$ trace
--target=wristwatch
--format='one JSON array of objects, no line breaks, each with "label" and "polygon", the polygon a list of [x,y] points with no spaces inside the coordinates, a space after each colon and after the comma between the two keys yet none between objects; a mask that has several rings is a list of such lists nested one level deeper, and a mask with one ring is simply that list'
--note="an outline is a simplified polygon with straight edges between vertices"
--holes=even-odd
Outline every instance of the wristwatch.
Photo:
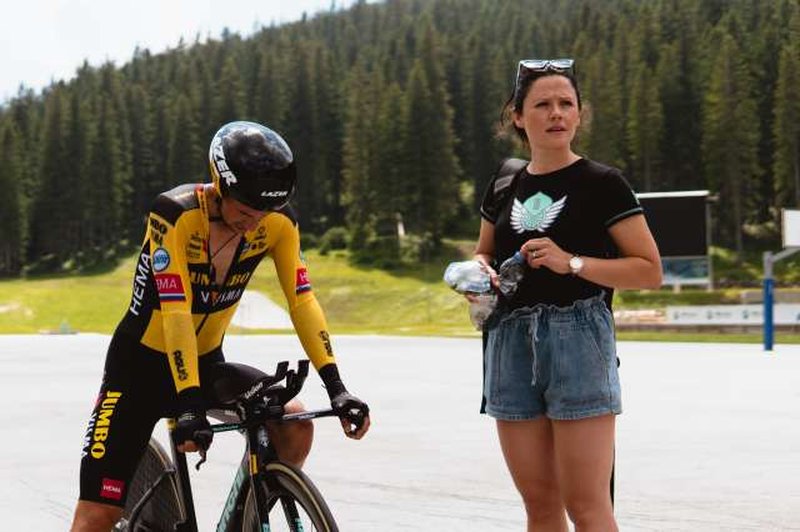
[{"label": "wristwatch", "polygon": [[576,276],[580,273],[584,266],[584,262],[583,258],[578,255],[573,255],[569,260],[568,264],[570,271],[572,275]]}]

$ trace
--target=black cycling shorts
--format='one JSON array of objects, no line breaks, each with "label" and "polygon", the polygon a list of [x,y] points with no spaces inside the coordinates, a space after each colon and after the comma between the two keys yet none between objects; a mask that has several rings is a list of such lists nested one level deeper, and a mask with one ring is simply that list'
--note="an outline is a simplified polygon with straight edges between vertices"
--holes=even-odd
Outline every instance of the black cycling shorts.
[{"label": "black cycling shorts", "polygon": [[[166,355],[142,346],[139,342],[117,332],[111,340],[106,358],[103,380],[84,438],[80,471],[80,499],[124,507],[127,496],[127,488],[159,418],[176,416],[177,395]],[[224,360],[221,348],[200,357],[200,378],[202,384],[210,366]]]}]

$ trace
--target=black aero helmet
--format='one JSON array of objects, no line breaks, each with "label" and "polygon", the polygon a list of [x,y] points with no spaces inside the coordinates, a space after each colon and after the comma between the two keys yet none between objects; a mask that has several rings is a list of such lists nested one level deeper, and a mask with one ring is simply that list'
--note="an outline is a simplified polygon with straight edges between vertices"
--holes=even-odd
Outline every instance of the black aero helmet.
[{"label": "black aero helmet", "polygon": [[243,121],[235,121],[224,125],[217,131],[212,140],[209,151],[209,163],[214,186],[222,197],[231,197],[252,208],[263,211],[278,209],[286,205],[293,195],[296,187],[296,171],[293,155],[289,147],[282,137],[272,130],[258,123]]}]

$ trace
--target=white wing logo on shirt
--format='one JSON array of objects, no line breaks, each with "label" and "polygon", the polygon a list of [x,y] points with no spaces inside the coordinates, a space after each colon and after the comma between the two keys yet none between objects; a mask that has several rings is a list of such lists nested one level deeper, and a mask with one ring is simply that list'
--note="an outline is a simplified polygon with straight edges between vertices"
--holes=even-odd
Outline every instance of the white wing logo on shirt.
[{"label": "white wing logo on shirt", "polygon": [[561,199],[555,202],[545,194],[540,192],[527,199],[524,203],[515,198],[512,206],[510,220],[512,228],[518,233],[523,233],[526,231],[538,231],[543,232],[551,226],[558,216],[564,207],[567,196],[562,197]]}]

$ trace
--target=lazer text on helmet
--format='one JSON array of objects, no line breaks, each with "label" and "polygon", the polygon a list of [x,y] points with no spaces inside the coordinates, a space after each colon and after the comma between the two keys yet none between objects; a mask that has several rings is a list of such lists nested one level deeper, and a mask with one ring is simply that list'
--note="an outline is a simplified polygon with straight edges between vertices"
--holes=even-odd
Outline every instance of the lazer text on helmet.
[{"label": "lazer text on helmet", "polygon": [[230,185],[238,182],[235,176],[230,170],[224,154],[222,142],[217,138],[212,146],[212,153],[214,158],[214,162],[221,179],[225,179],[226,185],[230,186]]}]

